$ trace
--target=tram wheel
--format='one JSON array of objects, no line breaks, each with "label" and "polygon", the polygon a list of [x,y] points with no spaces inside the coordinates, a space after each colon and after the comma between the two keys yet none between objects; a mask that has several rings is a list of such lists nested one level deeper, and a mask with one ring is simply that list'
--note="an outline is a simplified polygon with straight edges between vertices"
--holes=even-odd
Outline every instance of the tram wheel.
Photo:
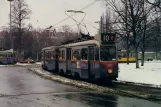
[{"label": "tram wheel", "polygon": [[78,74],[76,71],[74,75],[75,79],[79,80],[80,78],[79,72]]},{"label": "tram wheel", "polygon": [[107,80],[107,85],[111,86],[112,84],[112,80]]},{"label": "tram wheel", "polygon": [[62,77],[63,76],[65,75],[63,70],[60,70],[59,73]]}]

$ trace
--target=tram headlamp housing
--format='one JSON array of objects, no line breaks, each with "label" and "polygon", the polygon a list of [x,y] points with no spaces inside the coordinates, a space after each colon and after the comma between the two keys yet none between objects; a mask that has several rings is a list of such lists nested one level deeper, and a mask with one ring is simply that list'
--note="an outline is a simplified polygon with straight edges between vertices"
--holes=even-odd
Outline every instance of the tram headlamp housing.
[{"label": "tram headlamp housing", "polygon": [[112,68],[111,70],[110,68],[108,71],[109,74],[112,74],[113,72]]}]

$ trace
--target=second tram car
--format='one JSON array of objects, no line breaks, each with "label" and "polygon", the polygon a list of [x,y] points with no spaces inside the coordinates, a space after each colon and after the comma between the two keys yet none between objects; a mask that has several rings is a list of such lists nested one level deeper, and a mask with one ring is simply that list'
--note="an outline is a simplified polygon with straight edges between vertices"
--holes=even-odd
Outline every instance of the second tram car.
[{"label": "second tram car", "polygon": [[16,63],[15,54],[16,52],[12,50],[14,49],[11,49],[9,50],[0,51],[0,64],[12,64]]},{"label": "second tram car", "polygon": [[55,46],[49,47],[42,49],[42,67],[45,69],[55,71],[60,71],[58,72],[62,75],[69,75],[74,76],[77,78],[86,79],[90,79],[94,80],[98,79],[105,80],[105,79],[110,80],[116,80],[118,76],[118,64],[116,50],[116,45],[113,40],[110,44],[106,44],[106,41],[102,41],[105,43],[100,43],[99,41],[95,40],[87,40],[89,41],[85,41],[74,43],[68,44],[60,46]]},{"label": "second tram car", "polygon": [[[118,62],[121,63],[127,63],[127,51],[125,50],[121,50],[119,51],[118,52]],[[131,51],[130,53],[129,51],[129,63],[135,63],[136,62],[135,53]]]}]

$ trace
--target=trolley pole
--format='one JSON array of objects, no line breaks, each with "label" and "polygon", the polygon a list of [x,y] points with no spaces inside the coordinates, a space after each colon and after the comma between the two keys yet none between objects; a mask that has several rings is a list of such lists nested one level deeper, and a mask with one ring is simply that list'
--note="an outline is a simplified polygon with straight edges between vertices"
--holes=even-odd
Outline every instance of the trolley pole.
[{"label": "trolley pole", "polygon": [[[80,26],[84,19],[86,15],[86,13],[82,11],[70,10],[66,10],[65,13],[66,15],[74,21],[75,21],[76,24],[78,28],[78,36],[80,36],[81,30]],[[68,12],[73,13],[77,14],[76,13],[84,14],[84,16],[82,20],[80,21],[82,22],[79,22],[71,16],[66,13],[70,13]]]}]

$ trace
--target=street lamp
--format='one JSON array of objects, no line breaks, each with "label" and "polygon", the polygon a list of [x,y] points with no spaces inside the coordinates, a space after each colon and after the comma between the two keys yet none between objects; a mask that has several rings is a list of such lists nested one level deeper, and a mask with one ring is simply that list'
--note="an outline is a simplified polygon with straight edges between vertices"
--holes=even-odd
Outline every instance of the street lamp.
[{"label": "street lamp", "polygon": [[[81,31],[80,26],[84,19],[86,15],[86,13],[82,11],[71,10],[67,10],[66,12],[65,10],[65,14],[69,17],[76,22],[78,29],[78,35],[80,35],[80,29]],[[70,12],[71,13],[79,13],[84,14],[84,16],[82,20],[80,21],[82,22],[79,22],[73,18],[71,18],[73,17],[67,14],[68,13]]]},{"label": "street lamp", "polygon": [[13,49],[13,39],[11,33],[11,2],[15,0],[6,0],[10,2],[10,33],[11,45],[11,49]]}]

